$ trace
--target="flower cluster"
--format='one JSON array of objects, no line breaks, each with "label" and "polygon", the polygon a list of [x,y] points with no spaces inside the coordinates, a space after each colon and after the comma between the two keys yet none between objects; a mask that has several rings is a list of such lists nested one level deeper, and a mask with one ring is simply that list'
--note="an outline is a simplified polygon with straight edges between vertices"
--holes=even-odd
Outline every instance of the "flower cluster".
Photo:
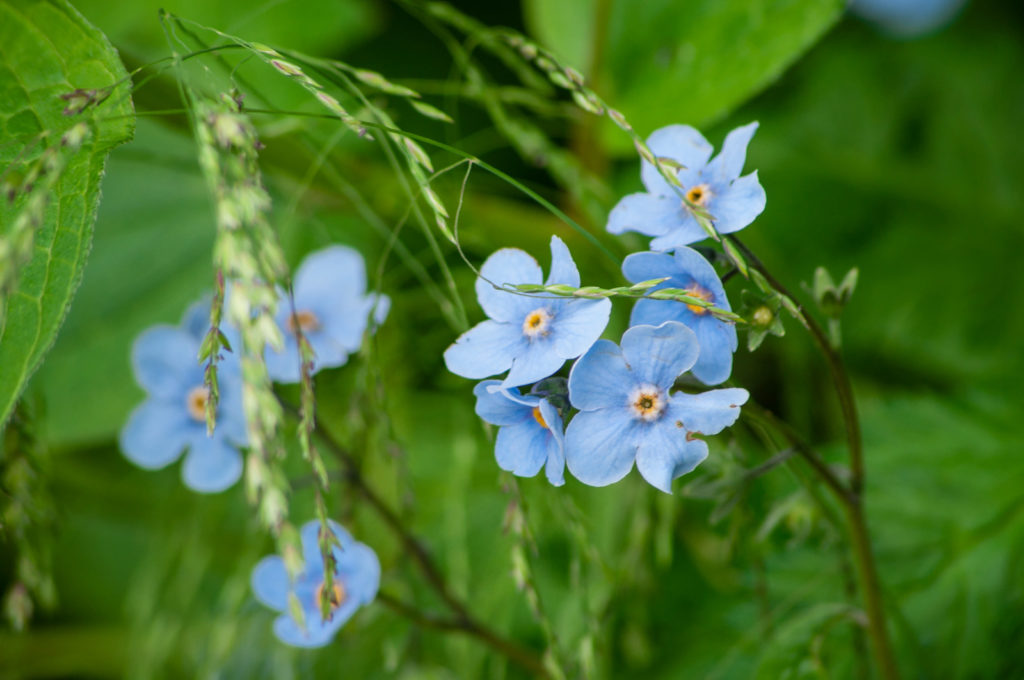
[{"label": "flower cluster", "polygon": [[[325,646],[359,608],[375,599],[379,587],[381,568],[376,553],[365,544],[355,541],[347,531],[334,521],[327,521],[335,543],[331,550],[329,561],[334,566],[328,598],[329,612],[326,618],[322,615],[321,603],[327,583],[320,547],[320,521],[312,520],[301,528],[301,539],[304,567],[294,579],[290,579],[283,559],[276,555],[266,556],[254,568],[251,575],[251,585],[256,598],[267,607],[281,613],[274,621],[273,630],[279,640],[293,646],[312,648]],[[294,599],[298,604],[298,611],[289,603]],[[301,612],[301,621],[294,616]]]},{"label": "flower cluster", "polygon": [[[574,297],[554,299],[517,291],[516,284],[541,284],[542,272],[534,259],[518,249],[502,249],[487,259],[475,284],[478,301],[489,318],[461,336],[444,354],[449,371],[468,378],[487,378],[509,370],[503,380],[485,380],[474,388],[477,415],[499,428],[494,450],[499,467],[521,476],[535,476],[543,466],[552,485],[563,484],[565,466],[580,482],[599,487],[624,478],[635,465],[647,483],[670,494],[672,480],[692,470],[709,455],[703,436],[716,434],[734,423],[749,394],[740,388],[708,389],[693,394],[674,389],[678,380],[687,373],[704,386],[720,385],[729,379],[738,342],[735,325],[697,304],[644,298],[637,301],[619,345],[600,338],[610,315],[610,301]],[[696,129],[678,124],[660,129],[648,137],[646,158],[659,159],[660,168],[644,159],[640,173],[646,192],[625,196],[610,212],[606,230],[617,235],[630,230],[652,237],[651,251],[629,254],[621,265],[624,277],[634,284],[652,282],[648,290],[675,289],[721,310],[732,311],[722,281],[711,262],[689,246],[708,236],[701,222],[709,221],[720,235],[735,232],[749,225],[764,209],[766,198],[755,171],[741,177],[747,147],[758,125],[753,123],[730,131],[719,154],[712,159],[712,147]],[[545,283],[579,288],[580,277],[564,243],[552,237],[552,269]],[[568,359],[577,358],[566,379],[554,377]],[[524,392],[518,388],[536,383]]]},{"label": "flower cluster", "polygon": [[[200,345],[209,328],[210,302],[199,302],[190,307],[178,327],[162,325],[145,330],[135,342],[132,353],[132,366],[137,381],[147,393],[147,399],[133,411],[120,434],[120,447],[128,459],[145,469],[160,469],[176,461],[187,450],[182,472],[185,485],[198,492],[211,493],[226,490],[240,479],[244,465],[239,450],[247,445],[246,420],[242,407],[242,378],[237,354],[228,353],[218,361],[218,394],[215,429],[208,436],[205,416],[210,395],[198,357]],[[345,246],[333,246],[309,255],[296,272],[292,297],[280,289],[276,322],[285,340],[281,350],[267,347],[264,354],[270,376],[279,383],[299,382],[302,362],[296,338],[301,331],[316,356],[312,370],[343,365],[351,352],[358,350],[370,319],[381,324],[387,313],[390,299],[380,294],[367,294],[365,268],[361,254]],[[228,339],[238,338],[234,329],[224,328]]]}]

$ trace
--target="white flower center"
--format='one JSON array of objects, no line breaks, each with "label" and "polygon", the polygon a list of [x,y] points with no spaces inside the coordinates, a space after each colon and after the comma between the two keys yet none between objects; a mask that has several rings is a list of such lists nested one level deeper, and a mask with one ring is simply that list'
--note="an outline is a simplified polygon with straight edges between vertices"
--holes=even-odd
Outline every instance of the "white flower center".
[{"label": "white flower center", "polygon": [[524,320],[522,328],[525,336],[532,340],[547,335],[550,329],[550,323],[553,317],[545,308],[537,308],[527,314]]},{"label": "white flower center", "polygon": [[320,321],[316,314],[309,310],[297,310],[293,315],[289,316],[286,322],[287,329],[291,334],[295,335],[297,329],[302,331],[303,334],[316,331],[320,329],[321,325]]},{"label": "white flower center", "polygon": [[200,422],[205,422],[207,405],[209,400],[210,393],[208,388],[202,384],[191,389],[186,397],[186,408],[191,418]]},{"label": "white flower center", "polygon": [[662,389],[652,385],[641,385],[633,390],[629,397],[629,407],[635,417],[648,422],[658,419],[666,409],[667,399]]}]

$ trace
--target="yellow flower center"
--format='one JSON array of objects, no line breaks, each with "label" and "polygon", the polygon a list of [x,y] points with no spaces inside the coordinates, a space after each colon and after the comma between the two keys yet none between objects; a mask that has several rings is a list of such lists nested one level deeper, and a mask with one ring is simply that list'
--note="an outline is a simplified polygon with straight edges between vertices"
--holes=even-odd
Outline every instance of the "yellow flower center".
[{"label": "yellow flower center", "polygon": [[543,416],[539,407],[533,407],[532,414],[537,423],[538,423],[543,427],[547,429],[548,425],[543,417]]},{"label": "yellow flower center", "polygon": [[205,386],[201,385],[191,389],[186,398],[186,407],[190,417],[199,422],[205,422],[207,405],[209,400],[209,389]]},{"label": "yellow flower center", "polygon": [[[346,592],[341,582],[335,579],[333,583],[332,591],[330,595],[330,613],[336,611],[344,601],[346,597]],[[319,611],[326,583],[321,582],[314,592],[313,605]]]},{"label": "yellow flower center", "polygon": [[652,385],[643,385],[634,390],[629,399],[631,409],[635,417],[645,421],[652,421],[660,417],[666,406],[666,402],[662,390]]},{"label": "yellow flower center", "polygon": [[688,201],[691,203],[701,207],[705,206],[710,199],[711,193],[709,186],[706,184],[701,184],[691,187],[685,194]]},{"label": "yellow flower center", "polygon": [[539,308],[527,313],[522,327],[524,335],[531,339],[547,335],[552,317],[550,313],[544,308]]},{"label": "yellow flower center", "polygon": [[316,315],[311,311],[307,310],[298,310],[292,316],[288,317],[286,324],[287,330],[295,336],[297,329],[301,330],[304,334],[318,330],[321,326],[320,321]]},{"label": "yellow flower center", "polygon": [[[694,283],[683,289],[691,296],[709,302],[713,302],[713,296],[710,291],[696,283]],[[687,308],[695,314],[702,315],[709,313],[707,308],[691,304],[686,304]]]}]

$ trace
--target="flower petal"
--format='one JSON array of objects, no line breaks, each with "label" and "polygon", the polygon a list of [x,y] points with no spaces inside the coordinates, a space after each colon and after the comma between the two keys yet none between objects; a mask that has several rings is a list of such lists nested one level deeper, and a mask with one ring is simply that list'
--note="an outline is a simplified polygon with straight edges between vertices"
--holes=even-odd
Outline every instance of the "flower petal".
[{"label": "flower petal", "polygon": [[[318,585],[323,578],[323,559],[320,551],[319,540],[321,525],[319,520],[314,519],[304,523],[300,530],[300,537],[303,554],[304,564],[303,572],[310,581]],[[345,528],[337,522],[329,519],[328,524],[339,544],[333,548],[336,560],[341,560],[345,552],[356,542]]]},{"label": "flower petal", "polygon": [[[517,424],[531,417],[533,407],[525,405],[519,401],[512,398],[512,391],[498,390],[492,392],[489,388],[502,385],[499,380],[487,380],[477,384],[473,391],[477,399],[475,409],[476,414],[485,421],[494,425],[505,426]],[[538,403],[540,398],[533,397]]]},{"label": "flower petal", "polygon": [[734,181],[727,190],[714,198],[708,208],[714,219],[714,225],[718,232],[723,234],[735,232],[747,226],[758,216],[762,213],[766,205],[766,194],[758,179],[756,171]]},{"label": "flower petal", "polygon": [[301,376],[301,360],[296,340],[293,334],[285,332],[283,334],[284,341],[280,352],[267,345],[264,354],[264,358],[269,376],[274,382],[287,384],[300,382]]},{"label": "flower petal", "polygon": [[[663,157],[672,159],[691,170],[703,167],[711,156],[713,146],[695,129],[686,125],[671,125],[657,130],[648,137],[647,144],[656,157]],[[668,195],[675,196],[674,190],[662,177],[655,166],[644,161],[641,170],[642,181],[648,192],[657,195]]]},{"label": "flower petal", "polygon": [[183,315],[180,326],[187,334],[201,342],[208,331],[210,327],[211,300],[208,296],[204,296],[203,299],[193,303],[188,307]]},{"label": "flower petal", "polygon": [[738,345],[737,331],[734,325],[706,315],[693,325],[701,349],[696,362],[691,370],[692,374],[707,385],[716,385],[728,379],[731,373],[734,353]]},{"label": "flower petal", "polygon": [[644,479],[653,486],[666,493],[671,493],[671,484],[674,479],[693,470],[708,454],[707,443],[698,439],[688,439],[686,431],[677,427],[670,421],[664,419],[649,427],[643,432],[636,456],[637,467]]},{"label": "flower petal", "polygon": [[701,241],[709,237],[707,233],[689,211],[685,211],[685,216],[679,226],[663,235],[659,235],[650,242],[650,249],[656,251],[669,251]]},{"label": "flower petal", "polygon": [[660,196],[649,193],[634,193],[624,197],[614,206],[609,215],[606,230],[611,233],[616,234],[633,231],[650,236],[660,236],[669,233],[685,224],[686,220],[692,218],[684,209],[680,199],[675,196]]},{"label": "flower petal", "polygon": [[566,463],[571,474],[585,484],[592,486],[605,486],[620,480],[628,474],[633,465],[637,447],[637,423],[623,407],[579,412],[569,424],[566,431],[565,446]]},{"label": "flower petal", "polygon": [[125,456],[136,465],[146,469],[160,469],[177,460],[191,438],[201,425],[192,420],[187,412],[185,403],[171,403],[150,399],[134,409],[119,436],[120,447]]},{"label": "flower petal", "polygon": [[758,122],[753,122],[744,126],[739,127],[729,132],[718,155],[709,163],[705,173],[714,181],[718,183],[728,183],[739,177],[744,164],[748,145],[758,126]]},{"label": "flower petal", "polygon": [[[673,256],[667,253],[645,252],[637,252],[629,255],[623,260],[622,271],[627,280],[633,283],[638,283],[655,279],[670,277],[677,273],[677,269]],[[669,281],[658,285],[655,289],[669,286]]]},{"label": "flower petal", "polygon": [[696,315],[683,304],[678,302],[667,300],[661,300],[641,299],[636,302],[630,315],[630,326],[638,326],[643,325],[658,326],[667,321],[675,321],[693,328]]},{"label": "flower petal", "polygon": [[668,321],[656,327],[650,326],[635,326],[624,332],[621,343],[622,354],[635,376],[634,380],[664,388],[669,388],[678,376],[693,366],[699,354],[699,347],[696,336],[689,328],[678,322]]},{"label": "flower petal", "polygon": [[295,274],[293,288],[296,308],[302,310],[319,301],[361,298],[366,290],[366,276],[364,259],[358,251],[343,245],[334,245],[309,254],[302,263]]},{"label": "flower petal", "polygon": [[525,342],[522,349],[516,355],[508,374],[502,383],[502,387],[507,389],[533,383],[552,375],[561,368],[565,360],[556,349],[552,340],[539,339],[532,342]]},{"label": "flower petal", "polygon": [[162,325],[147,329],[135,340],[132,350],[132,366],[137,381],[150,395],[166,399],[184,398],[190,388],[203,383],[203,371],[198,359],[199,341],[180,328]]},{"label": "flower petal", "polygon": [[554,351],[561,359],[572,359],[585,353],[601,335],[608,323],[612,305],[609,299],[590,300],[576,299],[564,301],[558,308],[552,321],[550,340],[553,344]]},{"label": "flower petal", "polygon": [[550,242],[552,261],[548,277],[546,281],[547,284],[563,284],[575,287],[580,287],[580,276],[578,270],[566,245],[561,239],[553,235]]},{"label": "flower petal", "polygon": [[713,390],[698,394],[690,394],[679,392],[672,394],[669,403],[669,407],[664,420],[674,422],[681,422],[684,429],[689,432],[707,435],[717,434],[734,423],[740,415],[740,406],[748,400],[750,394],[743,388],[726,388]]},{"label": "flower petal", "polygon": [[305,631],[288,614],[284,614],[275,619],[273,626],[273,630],[278,639],[287,644],[303,648],[317,648],[322,647],[329,643],[337,632],[357,610],[359,605],[353,601],[344,603],[335,611],[331,620],[323,622],[318,611],[314,609],[304,610],[305,618]]},{"label": "flower petal", "polygon": [[609,340],[598,340],[573,366],[570,372],[568,383],[570,401],[575,408],[585,411],[613,407],[621,407],[627,403],[629,391],[635,386],[637,380],[630,371],[619,347]]},{"label": "flower petal", "polygon": [[212,437],[202,436],[193,439],[189,451],[186,455],[182,469],[182,475],[185,485],[195,491],[202,493],[214,493],[222,491],[230,487],[240,479],[243,469],[243,461],[240,452],[222,436],[216,434]]},{"label": "flower petal", "polygon": [[547,442],[552,435],[532,417],[517,424],[501,427],[496,438],[495,449],[495,458],[500,468],[521,477],[534,477],[547,460]]},{"label": "flower petal", "polygon": [[518,324],[500,323],[488,320],[482,322],[462,335],[443,354],[448,371],[467,378],[476,379],[485,378],[503,372],[511,366],[515,357],[525,349],[527,343]]},{"label": "flower petal", "polygon": [[543,418],[551,435],[546,442],[546,455],[545,472],[549,482],[555,486],[564,486],[565,457],[564,452],[564,427],[562,419],[557,409],[546,399],[541,399],[539,406]]},{"label": "flower petal", "polygon": [[362,333],[361,329],[355,343],[355,347],[350,350],[351,345],[347,345],[332,334],[332,329],[326,328],[319,331],[307,333],[307,339],[314,354],[314,372],[327,368],[339,367],[347,363],[350,351],[356,351],[361,343]]},{"label": "flower petal", "polygon": [[241,379],[239,375],[233,371],[221,370],[218,376],[220,396],[217,412],[216,428],[215,432],[221,434],[230,441],[240,446],[246,446],[248,442],[247,425],[243,407]]},{"label": "flower petal", "polygon": [[540,266],[534,258],[522,250],[513,248],[505,248],[497,251],[488,257],[481,268],[475,287],[478,300],[485,313],[492,319],[505,322],[522,323],[522,319],[529,310],[526,306],[532,304],[529,298],[495,288],[504,284],[541,284],[543,279]]},{"label": "flower petal", "polygon": [[380,562],[376,554],[369,546],[353,540],[338,556],[337,563],[339,577],[342,581],[346,591],[346,596],[359,605],[368,604],[375,598],[379,588],[381,572]]},{"label": "flower petal", "polygon": [[276,555],[271,555],[260,560],[252,571],[250,582],[255,596],[261,603],[270,608],[279,611],[286,611],[288,606],[288,597],[290,580],[282,558]]}]

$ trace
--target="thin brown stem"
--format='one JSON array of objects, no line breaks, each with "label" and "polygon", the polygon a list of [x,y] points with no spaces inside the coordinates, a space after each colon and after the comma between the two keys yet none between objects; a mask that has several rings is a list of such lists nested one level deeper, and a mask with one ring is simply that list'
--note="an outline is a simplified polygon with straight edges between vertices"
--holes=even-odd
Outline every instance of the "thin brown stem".
[{"label": "thin brown stem", "polygon": [[[851,382],[841,356],[819,324],[751,251],[736,236],[727,236],[774,289],[790,298],[797,306],[800,320],[805,326],[825,358],[830,370],[842,413],[851,460],[851,482],[848,489],[817,456],[804,456],[842,503],[846,515],[849,535],[860,588],[868,620],[868,634],[872,642],[872,649],[879,672],[885,680],[898,680],[900,675],[889,638],[879,579],[863,508],[864,467],[861,431]],[[801,452],[796,434],[787,424],[775,419],[783,428],[779,430]]]},{"label": "thin brown stem", "polygon": [[421,625],[438,629],[460,631],[478,639],[527,670],[535,677],[548,678],[548,673],[538,656],[531,651],[504,638],[474,618],[464,603],[453,594],[436,564],[421,541],[407,529],[400,518],[378,494],[369,486],[359,470],[357,462],[350,452],[328,434],[319,422],[315,422],[315,430],[322,443],[344,464],[346,481],[356,489],[399,539],[408,553],[412,556],[426,580],[455,615],[454,619],[442,619],[427,615],[406,604],[386,595],[377,596],[382,603]]},{"label": "thin brown stem", "polygon": [[843,417],[851,461],[851,485],[853,493],[859,496],[864,484],[863,450],[859,420],[850,379],[840,355],[830,342],[828,336],[818,322],[788,290],[771,273],[752,251],[733,235],[726,237],[742,251],[751,265],[759,271],[774,289],[790,298],[796,304],[801,316],[801,321],[809,331],[815,343],[825,358],[832,376]]}]

